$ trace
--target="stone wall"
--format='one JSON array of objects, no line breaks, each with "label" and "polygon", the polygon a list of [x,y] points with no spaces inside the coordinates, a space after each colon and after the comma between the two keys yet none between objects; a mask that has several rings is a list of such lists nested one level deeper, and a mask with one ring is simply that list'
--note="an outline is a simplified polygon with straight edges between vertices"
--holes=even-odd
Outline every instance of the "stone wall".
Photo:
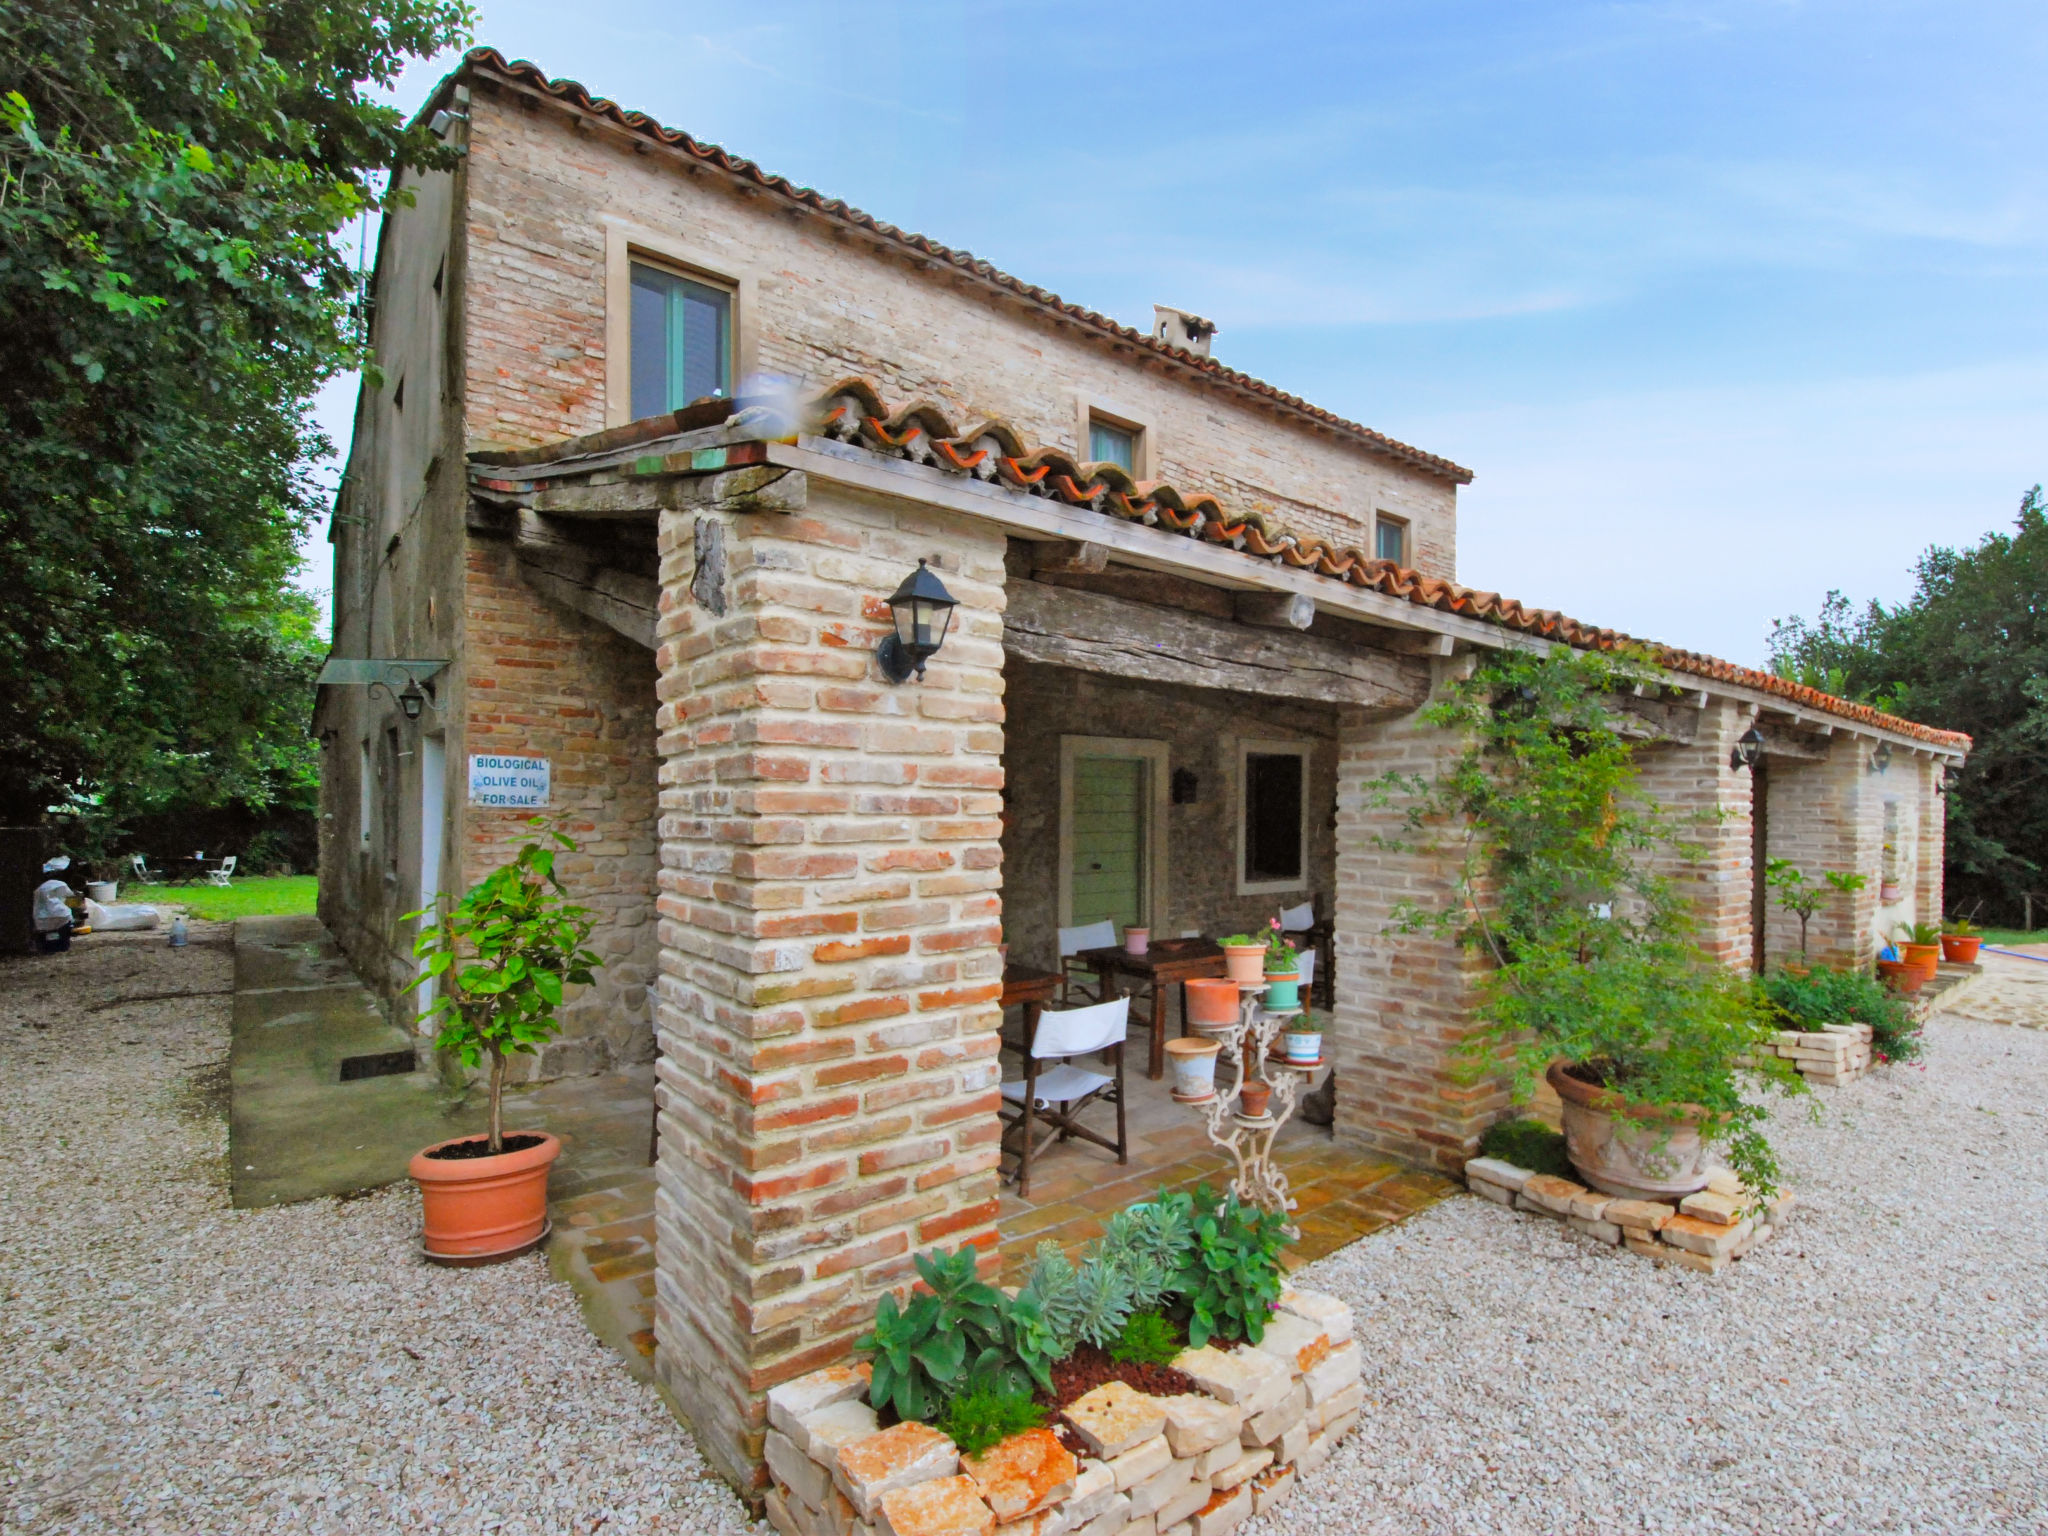
[{"label": "stone wall", "polygon": [[[974,1242],[995,1262],[1001,871],[1003,537],[962,519],[813,486],[809,511],[791,515],[663,514],[659,675],[661,845],[656,1333],[658,1369],[721,1471],[752,1487],[763,1458],[763,1395],[770,1386],[844,1357],[883,1290],[906,1284],[917,1251]],[[922,682],[882,683],[871,654],[888,621],[885,599],[919,557],[928,559],[961,604],[945,647]],[[697,541],[716,525],[730,572],[721,588],[692,591]]]},{"label": "stone wall", "polygon": [[562,114],[513,99],[479,82],[469,133],[470,347],[467,366],[471,447],[517,447],[587,432],[628,418],[623,402],[607,402],[607,252],[621,242],[691,266],[737,287],[738,377],[767,372],[817,389],[851,373],[871,377],[892,401],[935,400],[958,420],[1006,417],[1030,440],[1078,452],[1088,402],[1146,429],[1149,476],[1219,496],[1235,509],[1266,511],[1307,532],[1363,545],[1376,510],[1409,520],[1414,564],[1429,576],[1455,577],[1455,487],[1447,481],[1207,385],[1184,371],[939,270],[922,270],[764,197],[742,195],[621,133],[577,131]]},{"label": "stone wall", "polygon": [[[1169,771],[1186,768],[1196,774],[1196,800],[1167,808],[1168,908],[1151,922],[1158,938],[1196,930],[1213,937],[1259,928],[1280,908],[1317,896],[1319,913],[1327,914],[1335,897],[1336,710],[1331,707],[1246,694],[1140,682],[1007,658],[1006,824],[1004,833],[1005,933],[1014,960],[1046,969],[1056,968],[1059,897],[1060,738],[1065,734],[1161,740],[1169,745]],[[1248,738],[1311,742],[1308,764],[1309,854],[1304,888],[1298,892],[1245,896],[1237,894],[1238,740]]]}]

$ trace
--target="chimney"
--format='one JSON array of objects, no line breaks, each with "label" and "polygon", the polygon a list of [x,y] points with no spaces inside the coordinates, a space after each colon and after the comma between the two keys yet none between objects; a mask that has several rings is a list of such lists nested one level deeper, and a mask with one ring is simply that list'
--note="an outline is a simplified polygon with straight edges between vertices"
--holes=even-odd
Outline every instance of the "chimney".
[{"label": "chimney", "polygon": [[1203,357],[1210,356],[1212,339],[1217,328],[1214,322],[1186,311],[1166,306],[1155,305],[1154,338],[1168,345],[1184,349]]}]

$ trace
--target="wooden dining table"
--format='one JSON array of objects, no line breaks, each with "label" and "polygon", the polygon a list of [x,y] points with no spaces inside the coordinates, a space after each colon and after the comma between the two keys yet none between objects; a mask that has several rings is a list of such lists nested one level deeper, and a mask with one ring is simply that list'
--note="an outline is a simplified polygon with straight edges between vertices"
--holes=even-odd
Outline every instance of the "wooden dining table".
[{"label": "wooden dining table", "polygon": [[[1106,989],[1120,975],[1151,987],[1151,1038],[1148,1056],[1148,1077],[1156,1080],[1163,1077],[1167,989],[1193,979],[1223,977],[1228,971],[1222,947],[1205,937],[1154,940],[1144,954],[1133,954],[1120,946],[1108,946],[1078,951],[1076,963],[1102,978]],[[1181,988],[1181,1033],[1186,1034],[1186,1000],[1184,984]]]}]

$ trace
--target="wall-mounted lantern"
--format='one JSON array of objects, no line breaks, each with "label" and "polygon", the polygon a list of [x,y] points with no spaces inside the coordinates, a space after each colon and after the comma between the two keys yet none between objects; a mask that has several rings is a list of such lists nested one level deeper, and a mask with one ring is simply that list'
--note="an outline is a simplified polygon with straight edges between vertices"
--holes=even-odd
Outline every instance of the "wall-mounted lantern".
[{"label": "wall-mounted lantern", "polygon": [[1764,737],[1753,724],[1738,739],[1731,752],[1730,761],[1731,769],[1738,770],[1746,769],[1753,770],[1763,755]]},{"label": "wall-mounted lantern", "polygon": [[1871,772],[1882,774],[1886,772],[1892,758],[1892,748],[1890,742],[1881,740],[1870,758]]},{"label": "wall-mounted lantern", "polygon": [[1962,775],[1960,769],[1953,764],[1945,764],[1942,770],[1938,785],[1939,793],[1951,793],[1959,789],[1962,783]]},{"label": "wall-mounted lantern", "polygon": [[921,558],[917,570],[907,577],[888,601],[896,628],[877,645],[877,659],[884,675],[891,683],[905,683],[914,671],[922,679],[927,661],[941,649],[957,602]]},{"label": "wall-mounted lantern", "polygon": [[438,714],[446,708],[437,698],[433,679],[450,664],[446,660],[402,659],[329,658],[316,682],[321,686],[352,685],[366,686],[369,698],[375,699],[379,693],[397,704],[407,721],[417,722],[429,707]]}]

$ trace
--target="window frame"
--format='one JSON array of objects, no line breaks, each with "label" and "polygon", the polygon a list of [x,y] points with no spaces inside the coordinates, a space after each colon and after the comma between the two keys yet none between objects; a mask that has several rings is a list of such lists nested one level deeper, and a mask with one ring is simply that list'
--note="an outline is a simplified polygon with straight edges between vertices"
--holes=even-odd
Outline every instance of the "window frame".
[{"label": "window frame", "polygon": [[[1308,890],[1312,884],[1309,866],[1310,840],[1310,773],[1313,743],[1302,740],[1239,738],[1236,751],[1235,882],[1238,896],[1278,894]],[[1249,758],[1254,755],[1293,756],[1300,762],[1301,792],[1298,834],[1298,876],[1292,879],[1252,881],[1246,877],[1247,833],[1249,822]]]},{"label": "window frame", "polygon": [[[628,256],[628,352],[627,363],[628,419],[641,419],[631,401],[632,375],[631,306],[635,289],[634,270],[640,268],[724,297],[726,307],[722,325],[724,397],[729,399],[737,392],[736,353],[735,345],[738,295],[736,286],[680,267],[673,262],[653,258],[634,249]],[[665,345],[673,350],[677,340],[677,325],[671,298],[669,312],[665,317]],[[693,402],[688,399],[666,405],[661,410],[674,411]],[[673,375],[672,350],[667,361],[668,371]],[[646,415],[662,414],[657,410]]]},{"label": "window frame", "polygon": [[1101,459],[1095,450],[1095,435],[1099,430],[1119,434],[1128,441],[1130,463],[1124,467],[1137,479],[1144,429],[1128,426],[1100,412],[1091,411],[1088,420],[1089,438],[1086,454],[1087,461],[1100,462],[1114,462]]},{"label": "window frame", "polygon": [[662,232],[610,218],[605,219],[604,386],[603,420],[607,427],[632,421],[631,352],[632,265],[637,262],[731,294],[727,346],[731,392],[736,396],[758,365],[758,280],[751,268],[735,267],[725,255],[680,241]]},{"label": "window frame", "polygon": [[[1413,559],[1412,540],[1412,525],[1409,519],[1381,511],[1375,511],[1373,527],[1374,557],[1380,559],[1393,558],[1396,564],[1406,568],[1412,567]],[[1380,554],[1381,531],[1389,528],[1396,532],[1400,547],[1400,554],[1394,558]]]},{"label": "window frame", "polygon": [[1092,434],[1098,424],[1130,435],[1132,442],[1132,462],[1130,473],[1135,481],[1160,479],[1156,466],[1154,435],[1144,419],[1136,413],[1131,402],[1116,401],[1090,393],[1078,393],[1075,397],[1077,458],[1082,463],[1093,461]]}]

